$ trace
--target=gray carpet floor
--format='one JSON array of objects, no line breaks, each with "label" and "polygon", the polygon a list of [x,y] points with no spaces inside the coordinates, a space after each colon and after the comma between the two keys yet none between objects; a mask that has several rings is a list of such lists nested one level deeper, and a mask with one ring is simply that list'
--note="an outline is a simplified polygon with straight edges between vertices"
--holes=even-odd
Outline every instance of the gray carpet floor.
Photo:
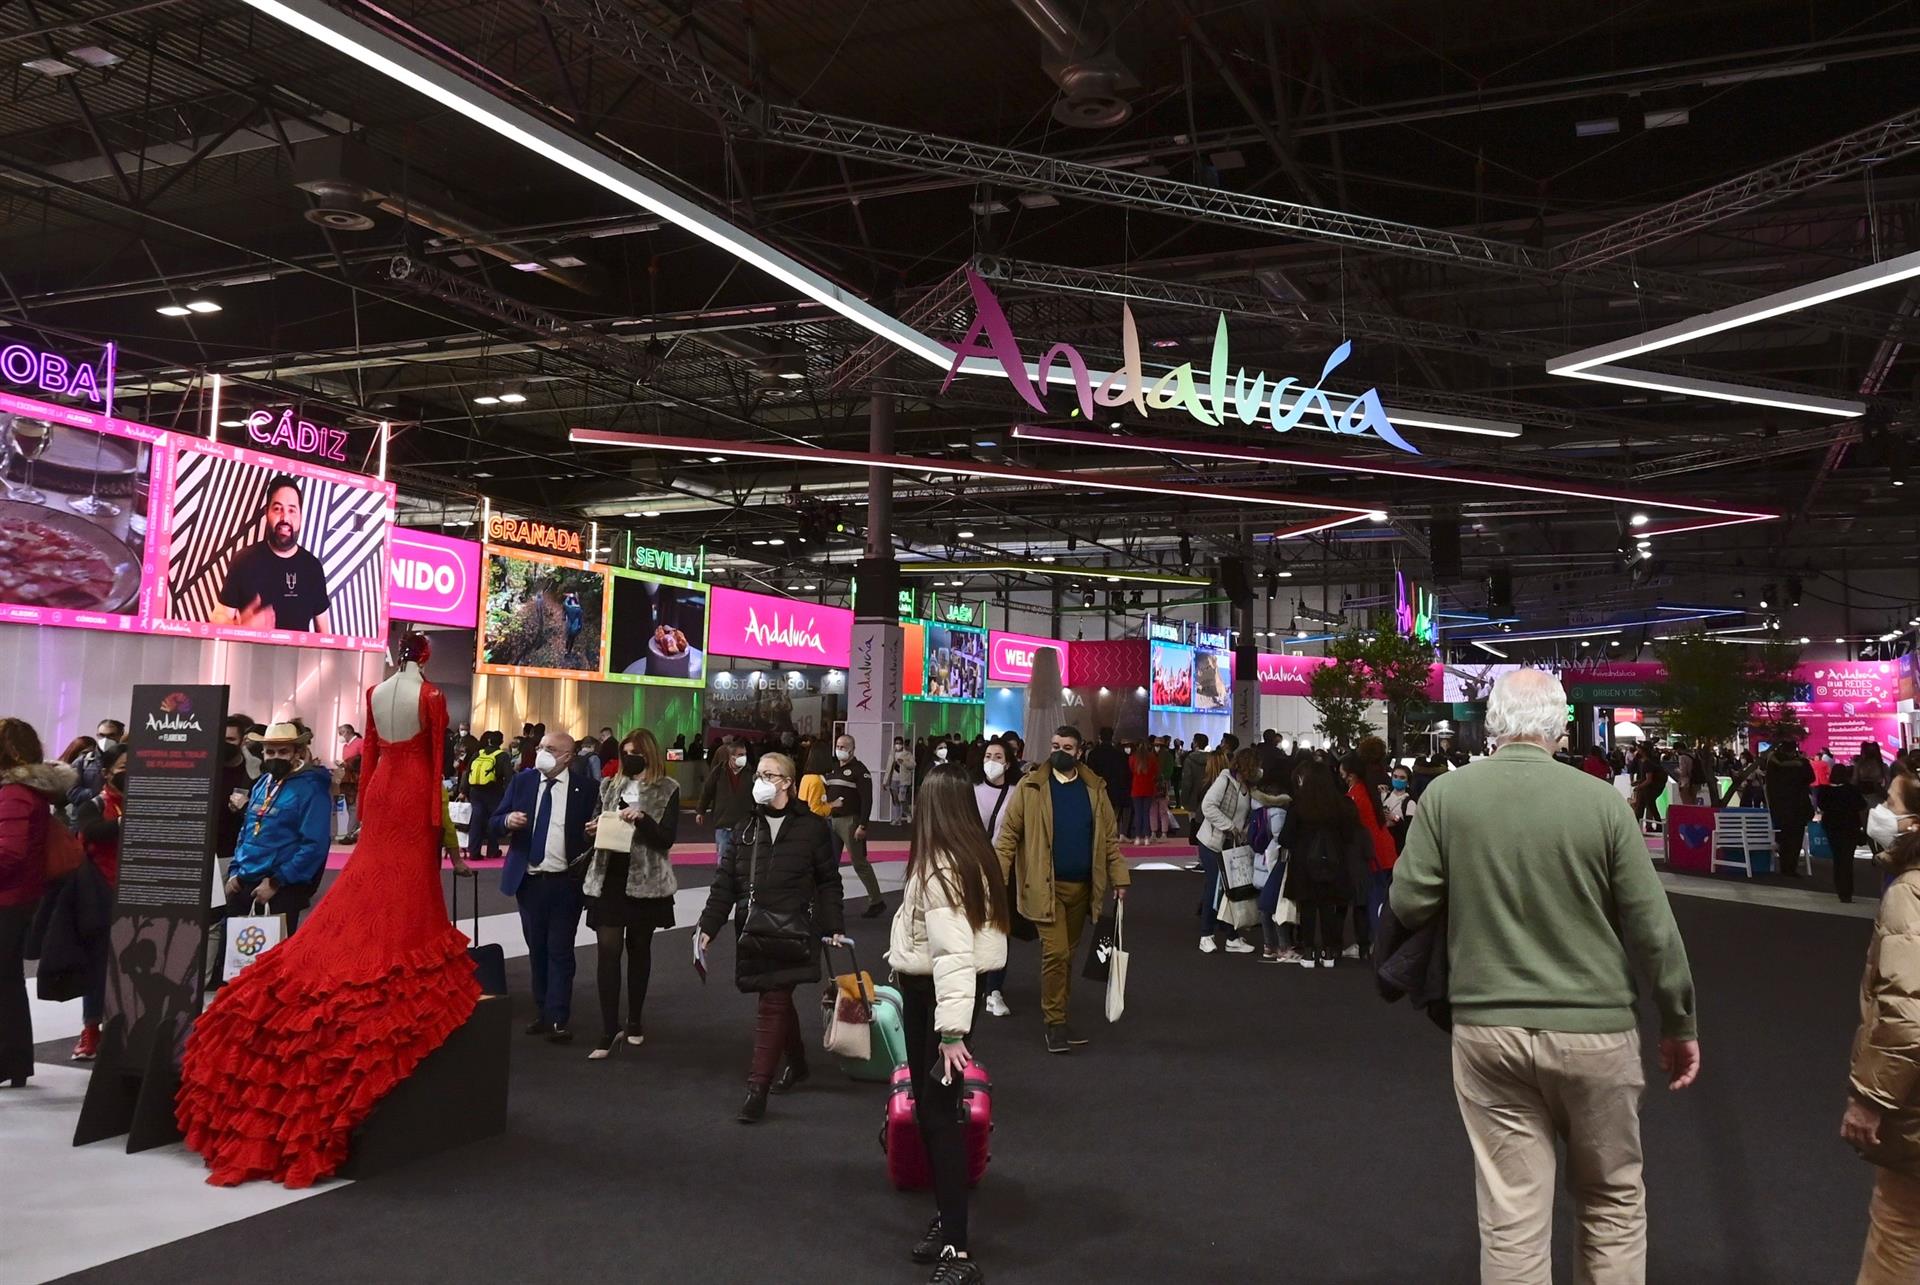
[{"label": "gray carpet floor", "polygon": [[[1041,1050],[1035,946],[1016,944],[1011,1019],[989,1020],[975,1047],[996,1081],[994,1159],[974,1203],[975,1253],[994,1282],[1256,1280],[1373,1283],[1472,1282],[1476,1263],[1471,1166],[1449,1086],[1447,1040],[1420,1015],[1379,1002],[1363,965],[1310,972],[1195,951],[1196,874],[1141,871],[1128,917],[1134,969],[1126,1019],[1107,1027],[1091,990],[1076,996],[1076,1019],[1095,1039],[1072,1057],[1049,1057]],[[695,979],[684,932],[658,936],[646,1047],[590,1064],[585,1050],[514,1036],[511,1127],[505,1136],[68,1278],[103,1285],[158,1285],[257,1272],[280,1285],[342,1281],[503,1282],[558,1280],[886,1282],[925,1279],[905,1253],[931,1212],[930,1197],[891,1192],[877,1141],[884,1093],[843,1079],[819,1058],[814,1078],[751,1129],[734,1123],[751,1042],[752,1000],[731,987],[731,942],[717,948],[711,985]],[[1676,898],[1700,989],[1706,1074],[1688,1094],[1649,1089],[1645,1110],[1654,1282],[1841,1282],[1856,1270],[1871,1174],[1836,1138],[1867,921]],[[866,962],[879,968],[886,920],[853,922]],[[592,952],[582,950],[576,1009],[591,1027]],[[1561,1279],[1568,1279],[1566,1209],[1556,1226]],[[525,1019],[524,960],[509,968]],[[810,1042],[818,1018],[802,1003]]]}]

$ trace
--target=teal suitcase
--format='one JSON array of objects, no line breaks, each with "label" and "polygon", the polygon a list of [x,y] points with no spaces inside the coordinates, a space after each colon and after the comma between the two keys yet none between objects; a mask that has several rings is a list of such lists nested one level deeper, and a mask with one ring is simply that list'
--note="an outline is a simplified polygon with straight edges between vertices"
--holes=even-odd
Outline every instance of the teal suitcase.
[{"label": "teal suitcase", "polygon": [[[885,1083],[889,1081],[896,1069],[907,1064],[901,996],[896,988],[882,985],[872,988],[871,1017],[871,1053],[866,1059],[852,1059],[835,1055],[835,1061],[849,1078],[858,1081]],[[835,1002],[837,988],[831,978],[823,1001],[823,1009]],[[859,976],[861,971],[850,944],[848,950],[853,963],[853,975]]]}]

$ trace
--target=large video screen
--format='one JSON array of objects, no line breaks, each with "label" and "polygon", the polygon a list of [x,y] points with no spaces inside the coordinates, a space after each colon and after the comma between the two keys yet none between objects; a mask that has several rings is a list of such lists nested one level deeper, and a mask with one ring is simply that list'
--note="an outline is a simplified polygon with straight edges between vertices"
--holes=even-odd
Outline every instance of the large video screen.
[{"label": "large video screen", "polygon": [[49,418],[3,409],[6,404],[38,409],[38,403],[9,397],[0,406],[0,621],[132,630],[143,628],[143,585],[148,583],[147,539],[153,454],[161,433],[82,412],[48,406]]},{"label": "large video screen", "polygon": [[393,506],[393,486],[369,478],[300,464],[212,442],[180,438],[162,465],[166,578],[154,628],[211,637],[378,650],[385,642],[388,570],[384,555]]},{"label": "large video screen", "polygon": [[986,634],[981,630],[928,622],[924,627],[925,637],[923,699],[942,701],[984,701],[987,669]]},{"label": "large video screen", "polygon": [[687,581],[619,571],[612,573],[606,675],[610,680],[678,686],[704,686],[706,675],[709,610],[708,586]]},{"label": "large video screen", "polygon": [[1152,710],[1187,712],[1193,707],[1194,671],[1194,649],[1188,645],[1155,640],[1151,643],[1150,657],[1151,675],[1150,706]]},{"label": "large video screen", "polygon": [[530,552],[510,551],[487,546],[477,673],[600,679],[603,672],[603,636],[607,587],[606,568]]},{"label": "large video screen", "polygon": [[1232,690],[1232,653],[1228,650],[1201,647],[1194,650],[1193,669],[1192,708],[1195,713],[1230,713]]}]

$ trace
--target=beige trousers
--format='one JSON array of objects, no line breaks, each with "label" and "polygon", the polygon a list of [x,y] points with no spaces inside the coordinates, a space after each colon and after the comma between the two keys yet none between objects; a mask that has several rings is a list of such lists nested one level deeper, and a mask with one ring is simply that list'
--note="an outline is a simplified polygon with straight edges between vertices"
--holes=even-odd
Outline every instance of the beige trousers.
[{"label": "beige trousers", "polygon": [[1564,1140],[1568,1158],[1568,1183],[1578,1222],[1575,1279],[1580,1285],[1642,1285],[1646,1278],[1646,1216],[1638,1110],[1645,1079],[1638,1033],[1588,1034],[1458,1025],[1453,1028],[1453,1069],[1458,1104],[1474,1156],[1483,1285],[1551,1285],[1551,1231],[1556,1175],[1556,1140]]},{"label": "beige trousers", "polygon": [[1885,1168],[1877,1169],[1877,1179],[1870,1205],[1870,1224],[1857,1285],[1911,1285],[1920,1280],[1920,1178]]}]

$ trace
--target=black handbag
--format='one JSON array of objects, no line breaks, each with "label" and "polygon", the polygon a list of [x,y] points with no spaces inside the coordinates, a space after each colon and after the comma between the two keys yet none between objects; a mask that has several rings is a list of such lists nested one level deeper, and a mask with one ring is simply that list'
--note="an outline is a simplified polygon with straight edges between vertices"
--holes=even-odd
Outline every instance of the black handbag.
[{"label": "black handbag", "polygon": [[758,854],[763,835],[769,832],[762,819],[751,834],[749,890],[746,912],[739,931],[738,952],[745,957],[778,964],[805,965],[814,959],[815,935],[812,929],[810,907],[795,911],[772,910],[758,904],[756,894]]}]

